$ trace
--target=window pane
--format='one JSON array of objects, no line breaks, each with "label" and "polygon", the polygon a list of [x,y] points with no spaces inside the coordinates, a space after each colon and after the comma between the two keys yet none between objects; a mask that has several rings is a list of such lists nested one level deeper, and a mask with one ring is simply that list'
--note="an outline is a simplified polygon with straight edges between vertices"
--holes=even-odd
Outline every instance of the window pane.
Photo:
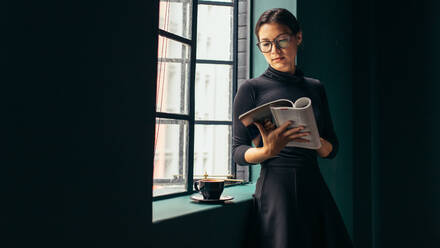
[{"label": "window pane", "polygon": [[198,8],[198,12],[197,43],[197,59],[222,60],[232,60],[232,56],[233,18],[233,8],[228,6],[221,6],[199,5]]},{"label": "window pane", "polygon": [[183,37],[190,39],[191,37],[192,0],[172,0],[174,1],[166,0],[160,0],[160,13],[159,28],[166,31],[170,32]]},{"label": "window pane", "polygon": [[188,138],[188,122],[183,120],[176,120],[161,118],[157,118],[156,121],[155,149],[153,182],[153,196],[157,196],[167,194],[186,191],[187,156]]},{"label": "window pane", "polygon": [[197,64],[196,68],[195,97],[195,116],[196,120],[223,120],[230,121],[232,113],[231,107],[232,105],[232,66],[228,65],[200,64]]},{"label": "window pane", "polygon": [[158,65],[157,90],[156,93],[157,97],[156,106],[156,111],[161,112],[187,114],[188,112],[189,98],[188,93],[190,62],[190,47],[184,44],[170,39],[159,36]]},{"label": "window pane", "polygon": [[218,175],[229,175],[231,171],[231,126],[227,125],[195,125],[195,136],[194,159],[194,178],[202,177],[206,172],[209,176]]}]

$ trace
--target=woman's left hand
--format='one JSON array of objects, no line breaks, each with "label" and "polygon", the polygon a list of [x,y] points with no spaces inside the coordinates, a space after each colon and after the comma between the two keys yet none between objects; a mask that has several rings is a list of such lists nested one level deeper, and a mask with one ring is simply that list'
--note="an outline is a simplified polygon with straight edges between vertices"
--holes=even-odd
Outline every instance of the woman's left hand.
[{"label": "woman's left hand", "polygon": [[319,156],[323,158],[327,157],[331,152],[333,149],[333,147],[331,143],[320,137],[321,146],[320,148],[316,150]]}]

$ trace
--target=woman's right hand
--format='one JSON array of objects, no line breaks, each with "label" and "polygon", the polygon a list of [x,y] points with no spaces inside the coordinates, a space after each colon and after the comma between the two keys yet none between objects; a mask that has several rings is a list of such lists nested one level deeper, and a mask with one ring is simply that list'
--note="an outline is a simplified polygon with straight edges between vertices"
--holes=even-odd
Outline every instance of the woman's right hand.
[{"label": "woman's right hand", "polygon": [[[311,134],[308,132],[301,133],[299,132],[305,128],[302,126],[290,129],[286,129],[293,123],[289,121],[275,129],[272,123],[266,121],[264,124],[258,123],[259,122],[254,122],[260,132],[263,142],[263,146],[262,148],[268,157],[272,157],[277,155],[289,142],[294,140],[300,142],[308,142],[308,140],[301,138]],[[273,128],[267,128],[271,126]]]}]

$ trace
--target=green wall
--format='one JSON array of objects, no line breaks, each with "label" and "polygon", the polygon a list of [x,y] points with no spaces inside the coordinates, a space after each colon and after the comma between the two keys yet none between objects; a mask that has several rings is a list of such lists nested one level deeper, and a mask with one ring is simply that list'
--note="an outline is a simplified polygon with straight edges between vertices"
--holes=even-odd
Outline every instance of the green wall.
[{"label": "green wall", "polygon": [[[253,27],[260,16],[267,9],[279,7],[286,8],[296,15],[303,30],[304,42],[298,56],[298,65],[308,76],[320,79],[324,83],[328,95],[330,108],[338,137],[340,141],[340,150],[338,156],[332,160],[320,160],[320,166],[322,173],[339,208],[349,231],[353,236],[353,197],[352,166],[353,162],[352,137],[352,89],[351,58],[352,47],[350,34],[351,30],[351,12],[350,1],[340,1],[336,6],[333,2],[319,1],[301,1],[296,6],[296,1],[253,1]],[[267,67],[267,63],[259,51],[252,45],[252,61],[253,77],[259,76]],[[252,171],[253,180],[257,179],[259,174],[260,166],[253,166]],[[253,33],[254,42],[256,38]]]},{"label": "green wall", "polygon": [[286,8],[294,14],[296,14],[297,10],[297,0],[276,0],[272,1],[258,0],[251,0],[252,4],[251,9],[252,14],[250,24],[251,28],[250,28],[251,46],[250,44],[251,52],[251,77],[256,77],[262,74],[267,68],[267,63],[263,56],[258,49],[255,44],[258,42],[254,32],[255,25],[260,15],[265,11],[272,8]]},{"label": "green wall", "polygon": [[328,97],[330,109],[335,129],[339,139],[340,146],[338,156],[332,160],[320,160],[320,169],[341,212],[348,230],[353,238],[353,141],[352,134],[353,130],[352,85],[352,41],[351,32],[352,28],[351,1],[341,0],[335,2],[321,0],[323,1],[302,1],[298,3],[298,19],[303,30],[303,48],[299,50],[298,61],[298,66],[303,69],[306,75],[321,80],[325,87]]}]

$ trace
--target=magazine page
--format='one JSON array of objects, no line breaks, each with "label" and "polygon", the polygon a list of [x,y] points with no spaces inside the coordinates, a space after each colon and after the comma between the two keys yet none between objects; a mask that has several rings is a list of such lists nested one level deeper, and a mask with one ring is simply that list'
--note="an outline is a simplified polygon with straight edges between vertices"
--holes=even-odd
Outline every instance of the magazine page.
[{"label": "magazine page", "polygon": [[302,97],[295,102],[293,107],[271,107],[271,111],[273,115],[276,127],[280,126],[284,123],[289,120],[293,122],[289,128],[294,128],[299,126],[303,126],[306,128],[300,132],[310,132],[309,136],[301,137],[305,139],[309,140],[309,142],[300,142],[292,141],[287,144],[287,146],[302,147],[302,148],[317,149],[321,147],[320,138],[316,123],[312,106],[311,99],[306,97]]},{"label": "magazine page", "polygon": [[284,99],[279,99],[259,106],[255,108],[250,110],[243,114],[239,116],[239,118],[245,127],[250,126],[253,122],[257,121],[261,122],[265,120],[266,119],[272,120],[272,114],[270,108],[273,107],[283,107],[281,106],[293,107],[294,105],[290,100]]}]

